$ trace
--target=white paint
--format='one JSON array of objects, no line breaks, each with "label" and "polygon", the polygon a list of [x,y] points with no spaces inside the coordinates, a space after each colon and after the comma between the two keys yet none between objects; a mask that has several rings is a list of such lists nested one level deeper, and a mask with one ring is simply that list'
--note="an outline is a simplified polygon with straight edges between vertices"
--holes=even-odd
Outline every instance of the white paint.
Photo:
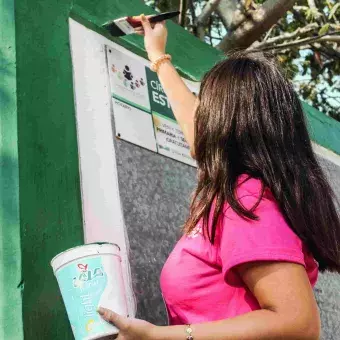
[{"label": "white paint", "polygon": [[120,49],[125,50],[104,37],[86,28],[73,20],[69,19],[71,48],[72,55],[77,127],[81,182],[85,242],[89,243],[102,241],[115,243],[120,246],[123,266],[123,273],[126,284],[129,314],[135,316],[136,307],[131,282],[130,267],[128,259],[128,240],[119,193],[116,157],[113,142],[114,138],[111,123],[111,103],[110,88],[107,70],[104,45],[110,45]]},{"label": "white paint", "polygon": [[340,156],[333,152],[313,142],[312,143],[314,152],[319,156],[335,164],[340,167]]},{"label": "white paint", "polygon": [[114,22],[118,27],[118,28],[126,34],[133,34],[135,32],[134,27],[127,22],[127,17],[123,17],[116,20]]}]

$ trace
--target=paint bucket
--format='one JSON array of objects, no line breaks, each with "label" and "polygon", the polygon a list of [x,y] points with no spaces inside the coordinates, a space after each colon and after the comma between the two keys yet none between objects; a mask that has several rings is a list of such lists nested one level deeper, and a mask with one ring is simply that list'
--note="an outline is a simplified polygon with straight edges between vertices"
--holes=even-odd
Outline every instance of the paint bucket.
[{"label": "paint bucket", "polygon": [[55,275],[57,279],[75,339],[78,340],[90,340],[99,338],[110,335],[118,334],[118,329],[101,318],[97,312],[98,305],[112,310],[121,315],[127,316],[127,306],[124,282],[122,272],[120,250],[117,245],[109,243],[96,243],[76,247],[61,253],[52,259],[51,264]]}]

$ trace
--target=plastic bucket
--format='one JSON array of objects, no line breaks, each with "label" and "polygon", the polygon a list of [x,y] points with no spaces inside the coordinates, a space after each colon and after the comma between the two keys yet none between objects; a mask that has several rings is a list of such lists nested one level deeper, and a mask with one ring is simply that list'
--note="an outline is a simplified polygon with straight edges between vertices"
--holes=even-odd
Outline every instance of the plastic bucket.
[{"label": "plastic bucket", "polygon": [[98,305],[112,310],[121,315],[127,316],[127,307],[124,282],[122,272],[120,250],[117,245],[109,243],[97,243],[80,246],[73,248],[59,254],[52,259],[51,264],[55,275],[57,279],[75,339],[78,340],[88,340],[97,339],[109,335],[118,334],[118,329],[101,318],[97,312]]}]

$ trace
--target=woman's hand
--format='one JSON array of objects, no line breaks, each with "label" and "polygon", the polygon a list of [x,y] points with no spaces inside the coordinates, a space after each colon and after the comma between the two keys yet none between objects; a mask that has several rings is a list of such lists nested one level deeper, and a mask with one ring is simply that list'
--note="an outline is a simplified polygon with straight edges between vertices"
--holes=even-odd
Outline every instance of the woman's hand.
[{"label": "woman's hand", "polygon": [[[158,70],[157,74],[163,89],[170,103],[173,112],[177,121],[180,125],[186,139],[190,147],[192,155],[194,153],[193,149],[194,139],[194,120],[196,101],[196,97],[184,82],[172,64],[170,60],[166,60]],[[164,23],[153,24],[144,16],[140,17],[143,26],[135,29],[136,34],[144,35],[145,48],[148,54],[150,61],[153,62],[165,53],[167,38],[167,30]]]},{"label": "woman's hand", "polygon": [[139,28],[135,30],[137,34],[144,35],[144,41],[146,52],[147,50],[149,60],[152,62],[159,57],[165,54],[166,45],[167,39],[167,30],[165,26],[165,22],[157,23],[152,26],[148,19],[145,15],[141,15],[141,20],[143,27]]},{"label": "woman's hand", "polygon": [[151,332],[156,326],[150,323],[143,320],[128,318],[122,316],[112,311],[105,308],[99,307],[98,312],[105,321],[111,323],[119,329],[119,334],[117,340],[151,340]]}]

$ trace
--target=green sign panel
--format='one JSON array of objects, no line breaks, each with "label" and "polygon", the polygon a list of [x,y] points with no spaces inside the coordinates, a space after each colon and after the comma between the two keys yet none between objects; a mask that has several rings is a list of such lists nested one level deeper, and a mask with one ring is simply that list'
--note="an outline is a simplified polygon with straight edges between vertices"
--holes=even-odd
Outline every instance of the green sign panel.
[{"label": "green sign panel", "polygon": [[146,68],[147,80],[148,84],[148,88],[150,101],[151,111],[162,115],[175,121],[176,121],[175,117],[171,109],[170,104],[166,95],[163,89],[156,73],[152,71],[147,67]]}]

